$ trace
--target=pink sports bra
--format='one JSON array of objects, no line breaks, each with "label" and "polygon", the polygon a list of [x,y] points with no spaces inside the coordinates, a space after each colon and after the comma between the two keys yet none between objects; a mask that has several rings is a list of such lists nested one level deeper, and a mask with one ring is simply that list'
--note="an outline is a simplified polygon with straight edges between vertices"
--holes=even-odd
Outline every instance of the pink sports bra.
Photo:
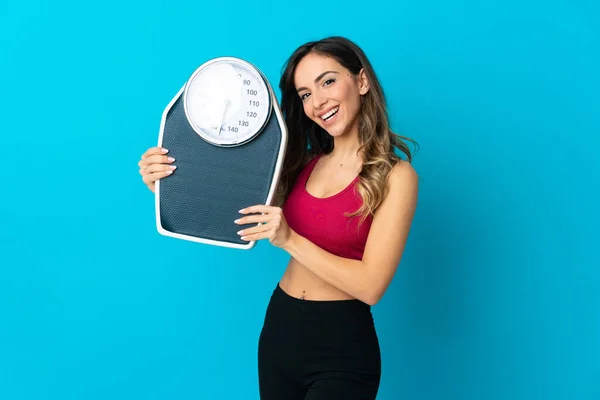
[{"label": "pink sports bra", "polygon": [[352,217],[346,217],[343,213],[356,211],[362,204],[362,200],[356,189],[356,184],[359,180],[358,176],[345,188],[341,192],[325,198],[314,197],[306,191],[306,183],[321,155],[317,155],[306,165],[297,178],[293,188],[283,207],[283,212],[289,227],[296,232],[330,253],[343,257],[360,260],[362,257],[372,221],[371,215],[359,226],[360,215]]}]

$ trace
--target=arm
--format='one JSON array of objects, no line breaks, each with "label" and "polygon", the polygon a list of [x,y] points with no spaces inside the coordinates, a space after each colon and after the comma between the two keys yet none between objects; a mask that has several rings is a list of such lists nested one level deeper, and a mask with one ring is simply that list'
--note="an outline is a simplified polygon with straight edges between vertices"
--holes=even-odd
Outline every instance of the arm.
[{"label": "arm", "polygon": [[389,191],[374,216],[362,260],[354,260],[341,257],[329,253],[295,232],[291,231],[288,239],[281,247],[307,268],[325,281],[367,304],[374,305],[382,298],[395,273],[403,253],[416,207],[418,191],[418,176],[409,163],[402,162],[395,166],[388,179]]}]

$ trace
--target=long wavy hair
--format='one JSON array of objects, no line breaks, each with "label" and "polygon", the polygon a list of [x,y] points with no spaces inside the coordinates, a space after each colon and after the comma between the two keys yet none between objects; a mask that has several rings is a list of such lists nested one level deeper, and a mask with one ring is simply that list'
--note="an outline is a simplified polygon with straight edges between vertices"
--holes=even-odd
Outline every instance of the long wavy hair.
[{"label": "long wavy hair", "polygon": [[333,58],[356,77],[363,68],[370,85],[368,92],[363,96],[359,113],[359,130],[360,146],[358,151],[363,163],[357,186],[357,190],[362,199],[362,205],[358,210],[345,214],[350,217],[360,215],[362,223],[370,214],[372,216],[387,194],[387,179],[391,170],[402,158],[394,152],[396,148],[405,155],[407,161],[411,163],[413,155],[404,140],[414,144],[414,151],[418,151],[418,144],[411,139],[393,133],[390,129],[386,102],[383,90],[370,63],[365,54],[356,44],[343,37],[335,36],[307,43],[299,47],[290,57],[284,65],[279,85],[281,92],[281,107],[288,131],[288,139],[284,162],[275,198],[275,203],[281,205],[290,193],[299,174],[308,161],[318,154],[328,154],[333,150],[334,144],[333,138],[322,128],[305,115],[301,99],[298,95],[294,83],[294,76],[298,63],[307,55],[312,53]]}]

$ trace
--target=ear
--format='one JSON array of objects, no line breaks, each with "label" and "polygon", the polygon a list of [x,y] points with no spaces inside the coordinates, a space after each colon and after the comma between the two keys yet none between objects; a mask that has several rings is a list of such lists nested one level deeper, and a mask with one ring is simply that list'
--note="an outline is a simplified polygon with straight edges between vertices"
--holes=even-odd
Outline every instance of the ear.
[{"label": "ear", "polygon": [[359,91],[360,95],[364,95],[369,91],[370,87],[370,83],[364,70],[364,68],[362,68],[357,75],[359,87]]}]

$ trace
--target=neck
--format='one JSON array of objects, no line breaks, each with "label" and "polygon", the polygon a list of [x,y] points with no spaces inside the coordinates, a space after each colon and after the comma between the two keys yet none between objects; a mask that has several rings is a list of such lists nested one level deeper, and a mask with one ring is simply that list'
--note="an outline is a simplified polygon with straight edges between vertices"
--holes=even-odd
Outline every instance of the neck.
[{"label": "neck", "polygon": [[332,158],[340,161],[356,159],[354,158],[358,155],[357,153],[360,145],[358,125],[359,124],[355,123],[352,128],[352,129],[340,136],[334,137],[334,144],[332,152],[330,154]]}]

